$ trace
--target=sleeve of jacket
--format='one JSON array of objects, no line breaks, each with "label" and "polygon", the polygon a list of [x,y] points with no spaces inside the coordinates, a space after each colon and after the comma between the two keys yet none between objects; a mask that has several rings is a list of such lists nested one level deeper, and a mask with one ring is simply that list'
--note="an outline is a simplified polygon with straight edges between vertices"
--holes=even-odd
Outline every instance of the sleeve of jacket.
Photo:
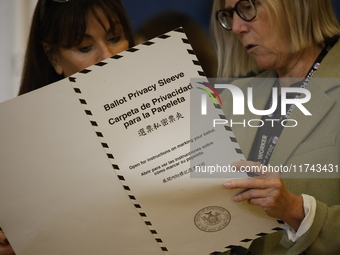
[{"label": "sleeve of jacket", "polygon": [[321,202],[317,201],[317,205],[315,218],[313,223],[310,229],[295,243],[291,242],[288,238],[286,233],[284,231],[280,244],[288,249],[287,254],[300,254],[304,252],[307,255],[320,255],[318,254],[328,255],[339,254],[340,250],[339,232],[340,226],[340,205],[329,207],[325,204]]}]

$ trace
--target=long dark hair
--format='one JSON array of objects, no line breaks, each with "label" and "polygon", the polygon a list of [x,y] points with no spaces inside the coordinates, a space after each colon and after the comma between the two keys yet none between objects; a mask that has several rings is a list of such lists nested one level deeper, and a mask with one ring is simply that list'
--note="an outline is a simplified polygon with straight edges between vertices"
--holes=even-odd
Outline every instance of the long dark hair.
[{"label": "long dark hair", "polygon": [[[68,48],[79,45],[86,32],[86,23],[87,17],[90,13],[102,24],[98,16],[97,11],[99,10],[103,12],[110,24],[110,29],[114,34],[116,18],[118,18],[121,24],[130,47],[134,46],[134,40],[129,21],[120,0],[73,0],[61,3],[51,0],[39,0],[35,9],[31,26],[25,58],[19,95],[26,93],[62,79],[64,76],[56,73],[48,57],[61,47]],[[50,48],[47,53],[44,50],[43,43],[48,44]]]}]

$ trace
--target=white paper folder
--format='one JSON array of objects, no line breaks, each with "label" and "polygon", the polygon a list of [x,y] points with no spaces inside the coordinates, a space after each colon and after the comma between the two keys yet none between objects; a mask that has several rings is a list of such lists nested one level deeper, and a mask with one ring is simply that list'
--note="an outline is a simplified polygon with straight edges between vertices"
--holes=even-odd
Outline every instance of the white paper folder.
[{"label": "white paper folder", "polygon": [[45,255],[64,254],[100,255],[162,254],[185,255],[223,252],[234,245],[246,245],[260,233],[268,233],[279,224],[266,216],[261,210],[246,203],[234,204],[230,198],[232,192],[223,189],[224,178],[202,178],[194,175],[195,166],[220,163],[213,161],[212,153],[226,165],[243,158],[231,131],[222,126],[213,128],[211,122],[215,115],[222,114],[221,110],[212,106],[204,125],[199,122],[201,92],[190,78],[204,78],[204,74],[182,29],[177,29],[112,57],[58,82],[0,104],[0,225],[8,237],[17,255]]}]

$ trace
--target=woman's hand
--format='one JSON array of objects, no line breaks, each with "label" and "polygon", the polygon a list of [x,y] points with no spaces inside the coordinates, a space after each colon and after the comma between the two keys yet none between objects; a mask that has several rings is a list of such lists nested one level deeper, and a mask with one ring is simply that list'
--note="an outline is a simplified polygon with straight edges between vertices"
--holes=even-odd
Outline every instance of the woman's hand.
[{"label": "woman's hand", "polygon": [[15,255],[15,254],[10,244],[9,244],[8,240],[3,232],[4,231],[0,231],[0,255]]},{"label": "woman's hand", "polygon": [[247,200],[249,204],[261,206],[269,216],[282,220],[288,224],[296,230],[298,229],[304,217],[303,201],[302,197],[295,195],[288,191],[281,178],[280,173],[270,172],[270,168],[255,162],[247,161],[237,161],[232,164],[238,170],[244,170],[246,166],[247,171],[252,168],[251,172],[255,173],[259,176],[255,178],[239,179],[235,179],[225,182],[224,185],[226,189],[245,189],[242,192],[235,194],[232,198],[234,202],[241,202]]}]

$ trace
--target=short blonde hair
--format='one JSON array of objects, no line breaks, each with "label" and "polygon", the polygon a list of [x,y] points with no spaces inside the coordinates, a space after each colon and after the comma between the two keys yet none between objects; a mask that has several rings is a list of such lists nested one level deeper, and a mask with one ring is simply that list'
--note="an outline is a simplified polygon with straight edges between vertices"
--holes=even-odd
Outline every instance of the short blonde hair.
[{"label": "short blonde hair", "polygon": [[[335,15],[332,4],[332,0],[255,0],[260,2],[261,7],[265,8],[273,25],[276,29],[276,33],[287,42],[293,52],[297,52],[307,47],[314,45],[324,46],[327,40],[340,35],[340,27]],[[213,5],[212,22],[212,28],[216,46],[218,61],[218,66],[217,77],[234,78],[242,76],[246,76],[250,73],[258,74],[260,70],[253,59],[247,54],[245,49],[233,32],[229,32],[222,28],[214,16],[217,11],[225,8],[225,0],[215,0]]]}]

